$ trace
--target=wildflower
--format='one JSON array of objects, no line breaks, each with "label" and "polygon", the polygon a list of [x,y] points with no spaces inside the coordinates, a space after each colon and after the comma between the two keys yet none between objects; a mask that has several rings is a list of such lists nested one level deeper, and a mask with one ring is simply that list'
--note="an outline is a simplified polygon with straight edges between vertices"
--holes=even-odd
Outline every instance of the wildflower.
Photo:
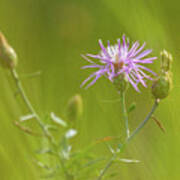
[{"label": "wildflower", "polygon": [[[138,41],[137,41],[131,45],[133,46],[130,48],[130,44],[128,39],[127,39],[124,34],[122,38],[122,42],[118,39],[116,44],[112,47],[108,41],[108,45],[105,48],[101,40],[99,40],[99,44],[101,48],[101,49],[100,53],[96,55],[90,54],[86,54],[86,56],[83,55],[82,57],[92,64],[91,65],[83,66],[82,69],[91,68],[97,68],[98,70],[91,74],[82,84],[83,87],[90,79],[94,78],[87,86],[87,88],[95,83],[100,77],[104,76],[107,77],[112,83],[118,76],[122,75],[135,89],[135,90],[139,92],[138,84],[140,83],[145,87],[147,87],[146,83],[146,79],[153,80],[150,76],[143,71],[145,71],[155,76],[156,74],[152,71],[146,67],[141,64],[149,64],[154,62],[152,61],[158,58],[156,57],[145,57],[148,55],[153,51],[149,49],[142,51],[145,46],[145,42],[140,48],[139,45],[140,45]],[[99,60],[99,64],[96,63],[90,60],[88,57],[94,58]]]}]

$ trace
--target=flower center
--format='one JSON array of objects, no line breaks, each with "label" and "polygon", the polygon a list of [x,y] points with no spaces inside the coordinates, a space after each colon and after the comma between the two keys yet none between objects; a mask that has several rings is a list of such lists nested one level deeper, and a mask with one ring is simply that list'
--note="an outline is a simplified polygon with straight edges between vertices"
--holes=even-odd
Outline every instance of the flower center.
[{"label": "flower center", "polygon": [[124,65],[124,62],[122,60],[121,62],[115,63],[113,64],[116,71],[117,70],[122,69]]},{"label": "flower center", "polygon": [[116,71],[117,71],[123,68],[124,64],[124,61],[119,59],[118,53],[115,57],[115,62],[113,63],[115,70]]}]

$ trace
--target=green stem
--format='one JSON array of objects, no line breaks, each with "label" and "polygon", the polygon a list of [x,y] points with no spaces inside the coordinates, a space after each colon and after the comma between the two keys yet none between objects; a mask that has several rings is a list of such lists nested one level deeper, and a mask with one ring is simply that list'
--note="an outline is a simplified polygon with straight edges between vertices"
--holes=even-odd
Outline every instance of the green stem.
[{"label": "green stem", "polygon": [[132,141],[132,139],[135,135],[139,133],[139,132],[145,125],[151,117],[155,111],[158,106],[159,102],[159,100],[155,100],[154,104],[151,110],[147,116],[146,116],[145,120],[141,123],[140,124],[128,138],[126,142],[127,144],[131,139]]},{"label": "green stem", "polygon": [[17,73],[15,69],[12,69],[11,71],[13,79],[14,79],[17,86],[19,92],[21,96],[29,110],[34,116],[37,120],[38,121],[40,121],[40,118],[34,109],[26,95],[22,86],[21,82]]},{"label": "green stem", "polygon": [[[124,145],[122,146],[124,146],[129,143],[130,139],[131,141],[133,137],[139,133],[139,132],[145,125],[151,117],[157,108],[159,103],[159,100],[155,100],[154,104],[151,110],[148,115],[147,115],[145,119],[134,131],[127,139]],[[103,170],[97,180],[101,180],[104,175],[113,163],[113,162],[116,158],[117,154],[116,153],[114,154],[113,155]],[[122,101],[123,107],[125,107],[124,95],[122,95]],[[124,117],[126,117],[125,120],[127,117],[126,109],[124,108],[125,112],[124,110],[125,114],[124,112]],[[128,122],[127,120],[126,122]]]},{"label": "green stem", "polygon": [[[44,135],[49,141],[52,146],[56,148],[57,146],[53,138],[46,128],[40,117],[35,110],[31,103],[26,95],[25,91],[24,90],[21,82],[19,78],[18,74],[15,69],[12,69],[11,72],[12,76],[15,81],[17,88],[24,102],[29,110],[34,116],[37,122],[41,128],[44,134]],[[70,175],[69,175],[68,171],[67,171],[65,166],[64,163],[60,157],[59,155],[59,160],[64,173],[67,180],[69,180]]]},{"label": "green stem", "polygon": [[47,130],[44,125],[43,122],[42,122],[40,117],[36,112],[29,100],[27,96],[26,95],[21,82],[19,78],[18,74],[15,69],[12,69],[11,72],[13,79],[14,79],[19,92],[24,102],[29,110],[34,116],[37,122],[41,128],[44,134],[53,145],[55,144],[55,143],[52,137]]},{"label": "green stem", "polygon": [[102,171],[97,179],[97,180],[101,180],[104,175],[111,166],[112,165],[114,160],[115,160],[117,155],[116,154],[115,152],[113,155],[107,163],[105,167]]},{"label": "green stem", "polygon": [[125,121],[126,135],[128,139],[130,134],[129,128],[128,121],[128,115],[126,107],[125,98],[125,92],[121,92],[121,101],[122,105],[123,115]]},{"label": "green stem", "polygon": [[[121,97],[122,109],[123,113],[123,117],[125,121],[126,135],[128,139],[130,133],[128,123],[128,115],[126,107],[125,98],[125,92],[120,92]],[[100,174],[97,180],[101,180],[104,175],[111,166],[113,163],[113,162],[116,158],[117,154],[115,152],[113,155],[107,163],[105,167]]]}]

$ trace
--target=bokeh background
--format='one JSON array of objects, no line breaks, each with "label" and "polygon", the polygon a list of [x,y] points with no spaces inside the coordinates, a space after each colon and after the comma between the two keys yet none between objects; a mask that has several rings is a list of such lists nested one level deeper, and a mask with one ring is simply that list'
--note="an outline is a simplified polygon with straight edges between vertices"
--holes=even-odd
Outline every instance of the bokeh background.
[{"label": "bokeh background", "polygon": [[[148,124],[131,143],[123,157],[139,159],[142,162],[138,164],[120,164],[112,168],[116,168],[119,174],[115,179],[136,180],[180,180],[180,120],[179,122],[180,113],[179,109],[180,105],[180,87],[179,83],[180,73],[180,34],[180,4],[179,0],[135,0],[75,0],[0,0],[0,30],[7,36],[9,41],[17,51],[19,58],[18,70],[21,75],[41,70],[42,74],[38,77],[29,79],[25,77],[23,80],[25,88],[37,110],[40,114],[44,114],[53,111],[60,116],[64,113],[66,104],[69,98],[78,92],[82,95],[84,102],[84,112],[83,116],[77,125],[79,130],[79,134],[76,144],[79,147],[83,147],[99,138],[107,136],[121,136],[124,132],[123,127],[122,114],[118,95],[115,90],[112,84],[104,78],[100,79],[94,86],[86,90],[80,88],[80,84],[90,73],[90,71],[80,70],[81,66],[88,64],[79,55],[87,52],[92,53],[97,53],[99,49],[97,41],[100,37],[105,41],[109,40],[113,43],[125,33],[132,41],[138,40],[142,43],[147,41],[147,47],[153,49],[153,55],[158,56],[160,51],[165,48],[171,52],[174,57],[173,68],[173,89],[169,97],[161,102],[160,106],[156,112],[156,116],[163,124],[167,131],[164,135],[152,120]],[[0,180],[35,180],[40,179],[41,171],[32,163],[32,159],[34,152],[41,142],[23,133],[13,125],[13,121],[17,120],[23,114],[28,113],[23,104],[14,94],[15,90],[9,72],[0,68],[0,176]],[[141,88],[142,93],[138,94],[131,87],[128,92],[128,104],[135,101],[137,102],[137,108],[130,116],[130,128],[132,130],[141,122],[152,106],[153,100],[149,89],[145,89]],[[96,149],[95,153],[100,154],[104,153],[105,157],[109,154],[106,147],[99,145]],[[158,59],[152,67],[156,72],[160,71]]]}]

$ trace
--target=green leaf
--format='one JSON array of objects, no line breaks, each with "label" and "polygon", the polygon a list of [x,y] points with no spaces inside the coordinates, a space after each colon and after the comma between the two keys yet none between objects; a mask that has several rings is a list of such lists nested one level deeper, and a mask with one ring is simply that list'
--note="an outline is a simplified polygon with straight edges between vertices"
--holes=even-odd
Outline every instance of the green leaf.
[{"label": "green leaf", "polygon": [[110,152],[113,154],[115,153],[115,150],[108,144],[106,144]]},{"label": "green leaf", "polygon": [[57,126],[50,125],[46,125],[45,128],[49,130],[58,131],[58,130]]},{"label": "green leaf", "polygon": [[33,114],[27,114],[29,115],[21,116],[20,119],[21,122],[32,119],[36,116]]},{"label": "green leaf", "polygon": [[51,149],[47,148],[43,149],[40,149],[35,152],[38,154],[53,154],[53,151]]},{"label": "green leaf", "polygon": [[50,115],[52,119],[55,123],[60,125],[64,127],[67,127],[67,123],[61,119],[61,118],[56,116],[52,111]]},{"label": "green leaf", "polygon": [[42,162],[35,159],[33,159],[33,162],[38,166],[47,170],[51,170],[51,168],[47,165],[43,163]]},{"label": "green leaf", "polygon": [[135,101],[134,103],[132,103],[128,109],[128,113],[132,112],[134,109],[135,111],[136,105]]},{"label": "green leaf", "polygon": [[20,76],[23,78],[30,78],[38,76],[42,74],[42,71],[38,71],[36,72],[30,73],[22,75]]},{"label": "green leaf", "polygon": [[132,159],[119,158],[119,159],[116,160],[122,162],[127,163],[139,163],[141,161]]},{"label": "green leaf", "polygon": [[68,139],[72,138],[77,135],[77,130],[73,129],[70,129],[66,132],[65,137]]},{"label": "green leaf", "polygon": [[85,164],[81,167],[81,169],[91,166],[92,166],[104,160],[105,160],[107,159],[100,157],[102,158],[98,158],[90,161]]}]

